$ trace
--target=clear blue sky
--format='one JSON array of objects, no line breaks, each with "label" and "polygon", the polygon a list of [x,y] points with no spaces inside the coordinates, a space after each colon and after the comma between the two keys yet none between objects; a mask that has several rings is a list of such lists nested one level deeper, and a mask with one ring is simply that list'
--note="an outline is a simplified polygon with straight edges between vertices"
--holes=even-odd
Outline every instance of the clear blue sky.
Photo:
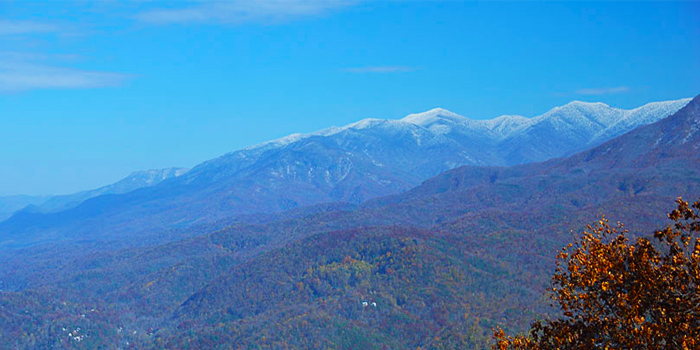
[{"label": "clear blue sky", "polygon": [[118,180],[134,170],[175,166],[191,166],[230,151],[295,132],[308,132],[333,125],[342,125],[368,117],[395,118],[439,106],[478,120],[508,114],[534,116],[573,100],[600,101],[619,107],[635,107],[651,101],[689,97],[700,93],[700,2],[539,3],[525,2],[262,0],[222,3],[172,1],[0,2],[0,194],[59,194],[97,187]]}]

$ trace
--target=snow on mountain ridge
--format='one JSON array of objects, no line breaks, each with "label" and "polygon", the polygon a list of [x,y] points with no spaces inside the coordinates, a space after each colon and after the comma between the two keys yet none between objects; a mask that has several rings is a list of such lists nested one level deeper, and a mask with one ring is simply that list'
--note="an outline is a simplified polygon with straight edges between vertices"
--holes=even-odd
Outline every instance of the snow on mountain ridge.
[{"label": "snow on mountain ridge", "polygon": [[342,127],[334,126],[309,133],[296,133],[280,138],[247,147],[242,150],[246,151],[259,150],[272,147],[283,147],[296,142],[315,136],[330,136],[349,129],[364,129],[373,126],[374,122],[378,121],[380,122],[385,120],[368,118]]},{"label": "snow on mountain ridge", "polygon": [[[436,108],[420,113],[410,114],[398,120],[369,118],[340,127],[334,126],[305,134],[297,133],[242,149],[231,153],[225,156],[235,155],[239,159],[244,158],[251,152],[260,152],[272,149],[279,149],[315,136],[331,137],[351,130],[361,132],[372,129],[383,128],[397,132],[403,130],[409,131],[419,146],[427,135],[440,140],[443,135],[457,132],[465,136],[483,137],[498,142],[526,133],[532,128],[547,123],[552,130],[578,137],[590,137],[588,143],[592,144],[611,135],[618,135],[637,126],[648,124],[668,116],[688,103],[692,99],[681,99],[673,101],[654,102],[634,109],[628,110],[611,107],[605,103],[597,102],[571,101],[565,105],[553,108],[542,115],[530,118],[518,115],[505,115],[486,120],[471,119],[442,108]],[[418,134],[418,130],[424,130]]]},{"label": "snow on mountain ridge", "polygon": [[186,168],[182,168],[170,167],[172,168],[155,169],[141,170],[132,172],[127,178],[131,177],[140,176],[147,176],[156,178],[165,176],[172,175],[176,177],[181,175],[185,173],[190,169]]},{"label": "snow on mountain ridge", "polygon": [[426,128],[436,123],[448,121],[449,123],[462,124],[472,120],[465,117],[442,108],[435,108],[428,111],[421,113],[410,114],[399,121],[417,125]]},{"label": "snow on mountain ridge", "polygon": [[658,121],[664,117],[672,114],[686,105],[693,99],[691,98],[686,98],[677,100],[648,103],[642,106],[629,110],[622,110],[623,116],[603,130],[594,135],[592,142],[604,138],[610,138],[619,135],[634,126],[638,126],[652,123]]},{"label": "snow on mountain ridge", "polygon": [[106,186],[106,187],[118,185],[125,183],[138,183],[149,186],[174,177],[178,177],[186,173],[190,169],[186,168],[164,168],[162,169],[154,169],[142,170],[133,172],[125,178],[114,184]]},{"label": "snow on mountain ridge", "polygon": [[491,131],[497,135],[502,139],[514,133],[522,130],[530,126],[533,122],[532,118],[528,118],[518,115],[504,115],[499,117],[487,120],[482,120],[481,123]]},{"label": "snow on mountain ridge", "polygon": [[576,121],[580,123],[588,123],[596,124],[600,127],[607,127],[615,120],[620,118],[624,110],[608,106],[607,104],[596,102],[595,103],[579,101],[573,101],[563,106],[556,107],[545,113],[539,116],[532,118],[534,124],[554,119],[558,119],[569,122]]}]

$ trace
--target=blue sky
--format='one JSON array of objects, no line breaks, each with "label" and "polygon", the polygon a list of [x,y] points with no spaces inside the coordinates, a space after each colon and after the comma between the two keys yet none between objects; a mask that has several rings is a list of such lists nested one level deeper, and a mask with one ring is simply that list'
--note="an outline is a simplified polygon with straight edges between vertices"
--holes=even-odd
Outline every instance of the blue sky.
[{"label": "blue sky", "polygon": [[700,2],[648,2],[636,3],[401,1],[260,0],[220,2],[186,1],[0,2],[0,194],[61,194],[102,186],[139,169],[194,165],[227,152],[295,132],[308,132],[334,125],[342,125],[368,117],[395,118],[440,106],[474,119],[486,119],[505,114],[535,116],[572,100],[601,101],[617,107],[630,108],[652,101],[692,97],[700,91]]}]

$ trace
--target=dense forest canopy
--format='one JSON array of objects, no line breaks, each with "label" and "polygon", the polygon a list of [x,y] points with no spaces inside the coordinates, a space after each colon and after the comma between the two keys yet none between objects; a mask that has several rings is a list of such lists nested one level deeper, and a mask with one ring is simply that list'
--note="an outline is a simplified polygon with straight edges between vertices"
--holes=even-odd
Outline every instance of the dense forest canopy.
[{"label": "dense forest canopy", "polygon": [[522,349],[700,349],[700,201],[690,204],[679,197],[678,207],[667,216],[675,223],[654,233],[654,240],[641,236],[632,243],[622,224],[612,225],[604,218],[583,232],[577,240],[562,250],[557,257],[557,268],[552,280],[553,284],[551,291],[562,312],[562,318],[534,322],[528,336],[507,337],[501,328],[495,331],[496,350]]}]

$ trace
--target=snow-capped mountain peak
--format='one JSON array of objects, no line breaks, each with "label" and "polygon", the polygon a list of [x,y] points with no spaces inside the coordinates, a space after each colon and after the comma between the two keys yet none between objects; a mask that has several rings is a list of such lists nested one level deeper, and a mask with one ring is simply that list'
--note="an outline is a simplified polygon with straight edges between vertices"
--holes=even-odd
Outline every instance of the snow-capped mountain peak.
[{"label": "snow-capped mountain peak", "polygon": [[400,121],[420,126],[425,128],[429,128],[435,124],[462,124],[469,121],[469,119],[465,117],[442,108],[435,108],[422,113],[410,114],[400,120]]},{"label": "snow-capped mountain peak", "polygon": [[561,107],[564,108],[568,107],[585,108],[613,108],[608,105],[602,102],[591,102],[576,100],[574,100]]},{"label": "snow-capped mountain peak", "polygon": [[532,125],[533,121],[531,118],[527,118],[519,115],[505,115],[492,119],[480,121],[485,127],[496,135],[501,139],[520,131]]},{"label": "snow-capped mountain peak", "polygon": [[535,122],[548,119],[563,119],[567,120],[576,119],[586,119],[608,125],[615,120],[620,118],[622,113],[621,109],[611,107],[606,104],[598,102],[594,103],[590,102],[577,101],[573,101],[562,106],[554,108],[540,116],[533,118]]},{"label": "snow-capped mountain peak", "polygon": [[350,129],[359,130],[371,128],[384,123],[386,122],[386,120],[371,118],[367,118],[338,129],[337,132],[344,131]]},{"label": "snow-capped mountain peak", "polygon": [[598,132],[593,139],[594,142],[602,139],[608,139],[621,134],[636,127],[636,126],[650,124],[674,113],[689,103],[693,99],[689,98],[676,100],[657,102],[652,102],[636,108],[628,110],[619,110],[621,114],[619,118],[610,123],[605,129]]}]

